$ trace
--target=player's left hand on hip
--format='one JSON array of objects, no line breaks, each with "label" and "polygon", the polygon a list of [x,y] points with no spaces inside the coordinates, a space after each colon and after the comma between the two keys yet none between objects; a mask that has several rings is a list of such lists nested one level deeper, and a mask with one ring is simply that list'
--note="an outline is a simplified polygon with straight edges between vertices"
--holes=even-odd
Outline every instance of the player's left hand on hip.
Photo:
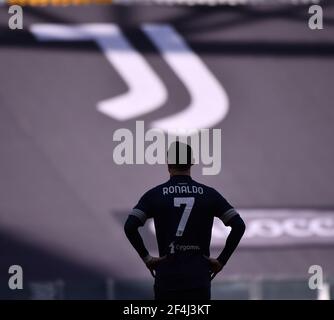
[{"label": "player's left hand on hip", "polygon": [[210,266],[210,277],[212,281],[218,273],[223,269],[223,265],[216,259],[212,258],[206,258],[209,260]]},{"label": "player's left hand on hip", "polygon": [[160,262],[164,260],[165,258],[166,260],[166,256],[162,256],[164,257],[153,257],[147,262],[146,263],[147,268],[149,269],[153,277],[155,277],[155,270]]}]

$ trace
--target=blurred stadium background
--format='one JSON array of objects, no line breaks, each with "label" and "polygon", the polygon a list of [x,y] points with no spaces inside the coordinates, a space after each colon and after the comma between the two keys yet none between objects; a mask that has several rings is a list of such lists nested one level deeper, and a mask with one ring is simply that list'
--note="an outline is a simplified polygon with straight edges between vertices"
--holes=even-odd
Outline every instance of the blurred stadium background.
[{"label": "blurred stadium background", "polygon": [[[324,8],[324,29],[311,31],[308,27],[310,1],[136,0],[116,0],[112,2],[101,0],[9,0],[10,4],[24,4],[24,30],[9,30],[8,25],[8,4],[3,0],[0,9],[0,251],[0,299],[149,299],[153,296],[151,276],[125,238],[122,225],[129,211],[145,190],[167,179],[166,167],[145,165],[117,166],[113,161],[113,131],[123,127],[134,129],[136,120],[144,120],[148,128],[152,123],[170,125],[183,110],[194,107],[194,101],[206,101],[212,105],[212,87],[200,82],[203,78],[193,70],[192,79],[203,88],[196,91],[183,75],[192,71],[178,69],[170,61],[194,60],[205,75],[217,80],[214,94],[228,96],[228,113],[210,125],[222,129],[223,169],[219,176],[201,176],[199,167],[194,169],[194,178],[219,189],[240,211],[249,226],[239,249],[213,284],[212,295],[214,299],[334,299],[334,152],[333,145],[334,131],[333,86],[334,64],[334,5],[329,1],[317,1]],[[89,37],[68,35],[66,42],[61,31],[52,29],[56,24],[66,26],[92,23],[113,24],[114,34],[102,44],[92,41]],[[24,289],[13,291],[7,288],[9,265],[20,264],[24,272]],[[312,264],[323,267],[325,284],[321,290],[308,289],[309,268]],[[224,244],[225,229],[217,225],[213,233],[212,250],[213,256]],[[202,124],[208,116],[206,105],[200,105],[196,115],[189,120]],[[157,249],[148,224],[142,231],[152,253]],[[109,113],[98,108],[100,101],[110,101]],[[162,32],[154,35],[144,28],[149,24]],[[134,65],[141,66],[143,73],[135,72]],[[154,107],[146,108],[145,104],[153,103]],[[154,95],[158,101],[149,101]]]}]

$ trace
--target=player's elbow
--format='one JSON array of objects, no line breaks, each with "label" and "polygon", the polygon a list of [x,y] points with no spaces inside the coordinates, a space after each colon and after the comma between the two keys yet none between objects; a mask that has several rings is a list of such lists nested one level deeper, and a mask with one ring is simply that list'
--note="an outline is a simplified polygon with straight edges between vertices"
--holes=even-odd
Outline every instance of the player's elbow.
[{"label": "player's elbow", "polygon": [[128,236],[133,233],[134,229],[134,227],[129,218],[128,218],[124,225],[124,231],[127,236]]},{"label": "player's elbow", "polygon": [[246,229],[246,225],[242,218],[240,218],[239,228],[240,232],[242,235],[244,234]]},{"label": "player's elbow", "polygon": [[246,225],[243,220],[238,214],[236,217],[234,217],[232,222],[230,226],[231,226],[232,230],[238,232],[238,235],[239,233],[241,237],[243,235],[246,229]]},{"label": "player's elbow", "polygon": [[139,223],[137,218],[130,215],[126,221],[124,225],[124,231],[127,236],[131,235],[132,234],[137,231],[138,227],[139,227]]}]

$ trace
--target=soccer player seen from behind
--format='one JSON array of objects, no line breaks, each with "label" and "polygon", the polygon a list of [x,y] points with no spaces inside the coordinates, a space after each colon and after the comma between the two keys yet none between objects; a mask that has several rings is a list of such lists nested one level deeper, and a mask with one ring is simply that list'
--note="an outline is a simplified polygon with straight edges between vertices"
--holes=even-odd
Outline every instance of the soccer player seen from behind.
[{"label": "soccer player seen from behind", "polygon": [[[239,214],[225,199],[222,195],[212,188],[194,181],[189,173],[193,162],[192,148],[188,145],[177,141],[171,144],[167,154],[170,179],[166,182],[146,192],[141,198],[128,217],[124,227],[126,236],[155,278],[154,291],[156,300],[169,300],[192,299],[209,300],[211,296],[211,280],[221,271],[236,248],[245,231],[245,225]],[[211,235],[214,217],[218,218],[227,226],[231,227],[225,246],[217,258],[210,258],[210,247]],[[149,218],[153,218],[155,227],[159,253],[159,257],[152,257],[148,252],[138,230]]]}]

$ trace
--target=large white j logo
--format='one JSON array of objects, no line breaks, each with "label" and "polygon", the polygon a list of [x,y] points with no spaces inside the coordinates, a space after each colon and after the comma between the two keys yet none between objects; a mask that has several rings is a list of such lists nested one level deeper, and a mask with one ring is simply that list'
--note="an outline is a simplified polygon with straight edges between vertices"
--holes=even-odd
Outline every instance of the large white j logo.
[{"label": "large white j logo", "polygon": [[[40,41],[74,41],[91,40],[97,43],[108,60],[120,74],[126,83],[129,89],[125,94],[98,102],[97,109],[107,115],[118,120],[127,120],[155,110],[162,106],[167,101],[167,91],[165,85],[139,52],[135,50],[125,37],[117,25],[99,23],[95,24],[66,25],[60,24],[36,24],[31,26],[31,31]],[[144,32],[157,48],[166,62],[184,84],[189,92],[191,99],[190,105],[186,107],[184,111],[152,123],[152,127],[159,128],[168,131],[178,133],[178,129],[188,130],[188,134],[203,128],[209,128],[222,121],[228,112],[229,104],[227,95],[224,89],[202,61],[187,45],[178,33],[170,25],[152,24],[145,24],[142,28]]]},{"label": "large white j logo", "polygon": [[171,130],[179,128],[185,129],[190,131],[195,131],[202,128],[210,128],[222,120],[227,115],[229,103],[227,95],[224,89],[202,61],[187,45],[178,33],[170,25],[162,25],[146,24],[143,28],[148,37],[153,41],[161,53],[162,56],[184,84],[188,90],[191,98],[191,103],[184,111],[166,118],[154,122],[152,126],[166,130]]}]

